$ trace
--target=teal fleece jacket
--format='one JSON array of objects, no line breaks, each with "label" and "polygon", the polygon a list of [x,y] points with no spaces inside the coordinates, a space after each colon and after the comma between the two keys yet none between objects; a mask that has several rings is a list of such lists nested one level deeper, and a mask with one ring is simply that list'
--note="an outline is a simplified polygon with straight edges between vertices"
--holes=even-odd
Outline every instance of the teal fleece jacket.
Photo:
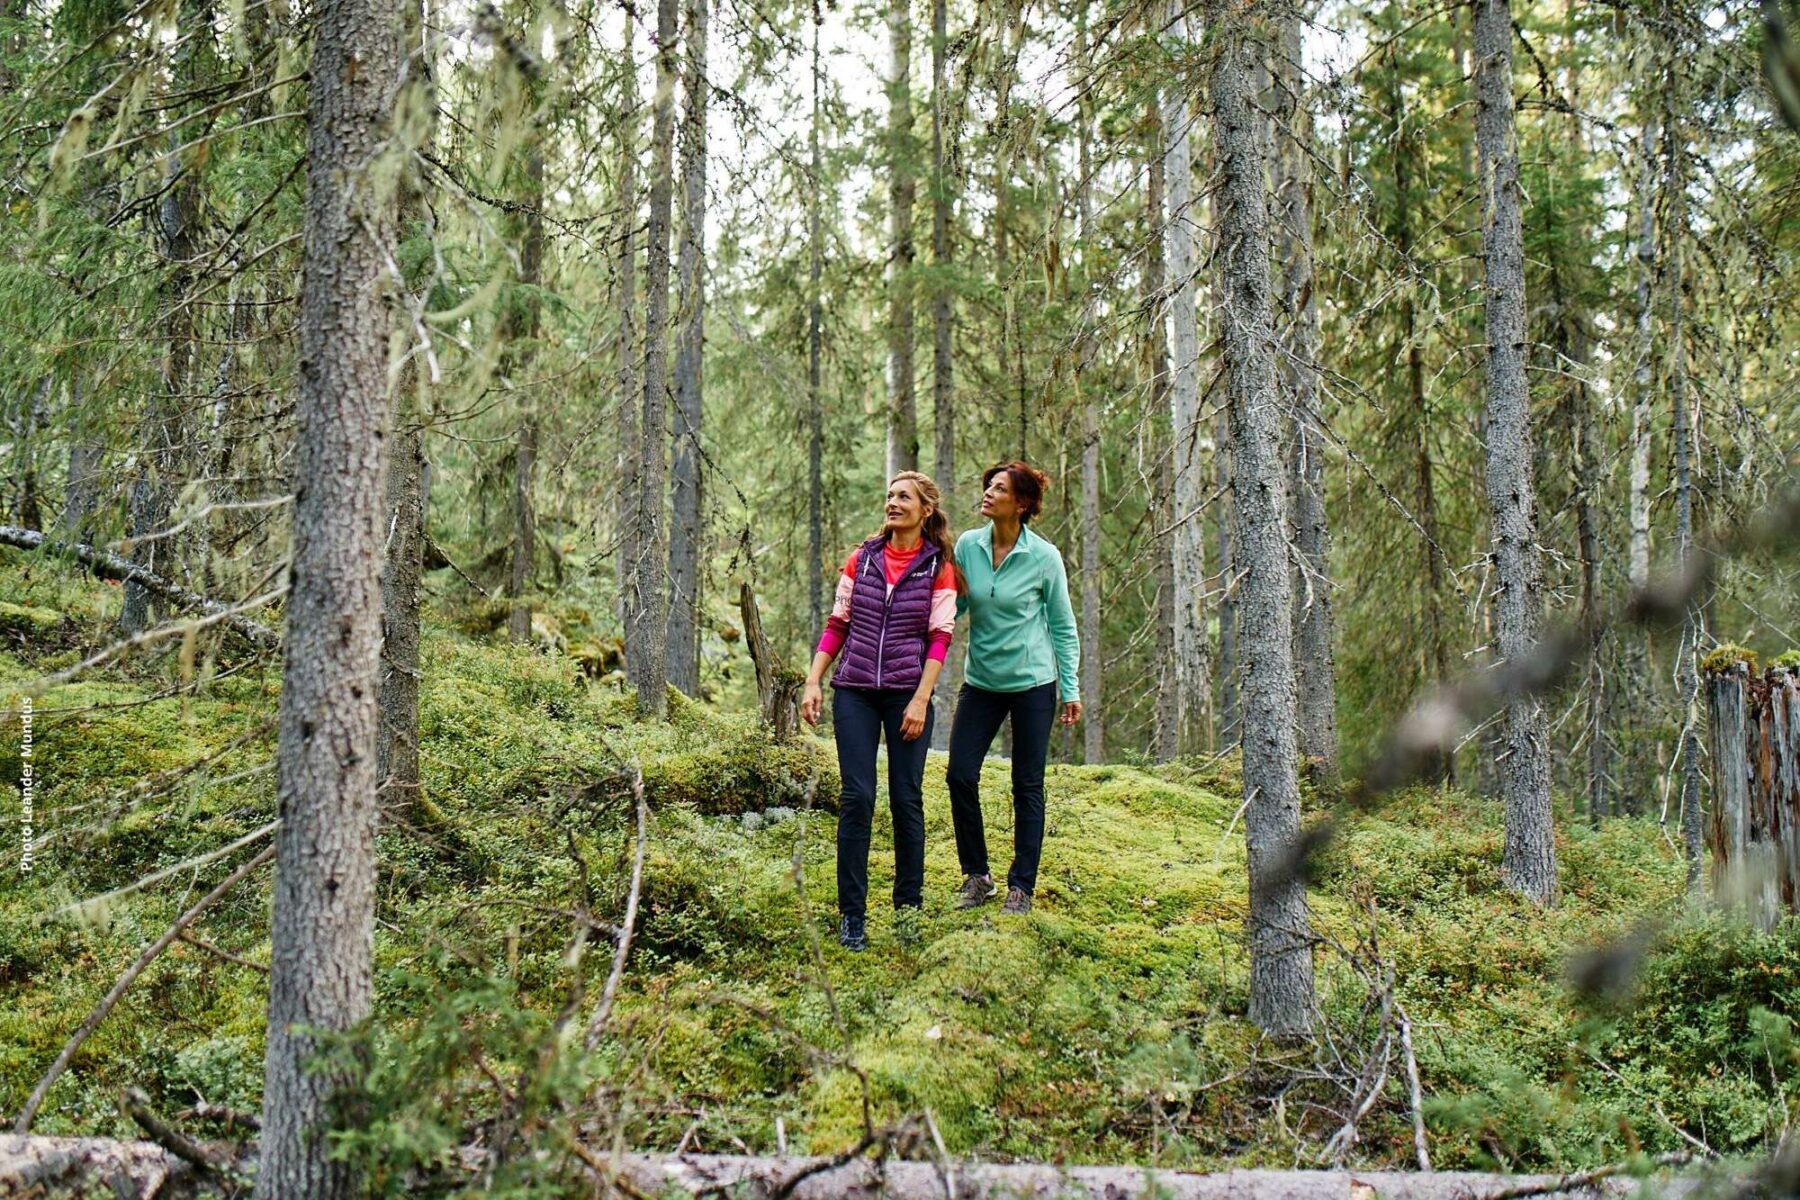
[{"label": "teal fleece jacket", "polygon": [[1057,681],[1063,703],[1079,700],[1079,642],[1063,559],[1054,545],[1023,526],[1018,541],[996,571],[992,564],[992,523],[962,533],[955,546],[955,557],[969,588],[958,600],[957,611],[970,616],[965,680],[974,687],[997,692],[1018,692]]}]

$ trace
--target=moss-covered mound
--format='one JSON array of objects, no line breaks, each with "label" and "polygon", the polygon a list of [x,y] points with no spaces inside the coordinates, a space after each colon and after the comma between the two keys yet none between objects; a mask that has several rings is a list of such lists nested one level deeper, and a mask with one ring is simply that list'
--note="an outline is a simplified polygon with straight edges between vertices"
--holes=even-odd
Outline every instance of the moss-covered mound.
[{"label": "moss-covered mound", "polygon": [[[955,1154],[1217,1166],[1311,1162],[1340,1120],[1344,1096],[1321,1081],[1370,1048],[1384,980],[1412,1021],[1437,1164],[1572,1169],[1703,1138],[1719,1150],[1751,1150],[1776,1133],[1799,1094],[1793,1033],[1800,936],[1793,924],[1769,936],[1687,910],[1680,859],[1650,821],[1617,819],[1598,831],[1559,813],[1563,903],[1539,912],[1499,886],[1500,806],[1459,792],[1409,791],[1370,811],[1308,812],[1334,833],[1312,866],[1320,989],[1320,1046],[1267,1046],[1245,1020],[1247,883],[1239,782],[1232,764],[1052,768],[1036,910],[1024,919],[952,908],[959,870],[940,755],[929,759],[926,936],[902,947],[888,917],[892,839],[879,804],[871,866],[870,951],[848,956],[834,944],[835,776],[829,742],[810,736],[776,747],[751,719],[676,700],[667,723],[637,722],[629,699],[564,656],[431,627],[421,717],[424,798],[388,809],[382,826],[377,1008],[364,1117],[341,1143],[372,1166],[377,1191],[404,1195],[494,1120],[502,1085],[526,1087],[534,1104],[647,1147],[837,1150],[858,1140],[866,1111],[878,1124],[926,1110]],[[271,819],[275,670],[192,680],[175,654],[35,694],[39,853],[28,877],[10,852],[0,867],[0,1110],[13,1111],[114,977],[228,862],[183,869],[134,894],[58,917],[55,910],[222,847]],[[125,1132],[113,1098],[129,1082],[172,1113],[204,1100],[249,1110],[259,1103],[266,978],[238,960],[268,961],[268,873],[224,901],[155,964],[75,1058],[37,1124],[43,1132]],[[610,969],[612,944],[581,915],[612,923],[624,911],[635,843],[629,779],[639,766],[651,807],[636,944],[607,1036],[593,1056],[579,1054],[579,1032]],[[1408,1163],[1412,1137],[1404,1085],[1397,1065],[1352,1154],[1364,1163]],[[64,613],[63,629],[102,630],[117,592],[40,574],[20,600]],[[1012,847],[1007,765],[994,760],[983,777],[990,864],[1004,874]],[[1618,986],[1583,994],[1566,982],[1570,957],[1625,936]],[[0,704],[43,670],[28,649],[0,649]]]}]

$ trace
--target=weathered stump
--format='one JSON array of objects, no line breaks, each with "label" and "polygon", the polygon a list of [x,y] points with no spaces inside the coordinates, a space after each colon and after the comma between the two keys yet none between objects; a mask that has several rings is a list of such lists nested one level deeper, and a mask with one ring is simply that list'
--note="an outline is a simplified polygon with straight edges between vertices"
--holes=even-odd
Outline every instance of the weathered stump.
[{"label": "weathered stump", "polygon": [[1713,802],[1707,829],[1715,896],[1723,903],[1743,906],[1759,928],[1770,929],[1785,912],[1800,911],[1800,679],[1793,668],[1772,668],[1758,676],[1745,661],[1708,667],[1706,685],[1710,729]]},{"label": "weathered stump", "polygon": [[800,726],[798,703],[804,680],[800,674],[785,667],[768,642],[763,630],[759,608],[753,588],[746,580],[740,587],[740,610],[745,630],[745,640],[755,669],[761,717],[777,743],[786,743],[798,734]]}]

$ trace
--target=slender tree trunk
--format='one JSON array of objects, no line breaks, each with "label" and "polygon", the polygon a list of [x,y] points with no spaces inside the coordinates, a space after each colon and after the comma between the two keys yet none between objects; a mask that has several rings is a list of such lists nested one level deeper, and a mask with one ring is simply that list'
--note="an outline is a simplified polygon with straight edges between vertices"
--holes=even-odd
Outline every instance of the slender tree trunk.
[{"label": "slender tree trunk", "polygon": [[1294,10],[1283,19],[1277,75],[1281,110],[1290,112],[1290,134],[1280,137],[1275,160],[1275,201],[1277,209],[1276,262],[1283,264],[1280,286],[1285,320],[1282,378],[1293,412],[1293,519],[1299,563],[1293,618],[1297,689],[1297,734],[1300,753],[1317,788],[1331,794],[1339,784],[1335,702],[1332,601],[1328,559],[1329,533],[1323,487],[1323,439],[1316,362],[1320,342],[1313,274],[1312,192],[1309,151],[1310,115],[1301,104],[1302,15]]},{"label": "slender tree trunk", "polygon": [[[1475,23],[1477,130],[1482,173],[1483,227],[1488,355],[1487,472],[1497,584],[1497,641],[1500,660],[1513,663],[1532,652],[1541,602],[1526,354],[1524,257],[1511,67],[1512,22],[1507,0],[1476,0]],[[1502,867],[1508,885],[1539,905],[1553,904],[1558,889],[1549,782],[1547,740],[1542,706],[1534,697],[1509,701],[1501,776],[1505,805],[1505,832]]]},{"label": "slender tree trunk", "polygon": [[808,341],[808,438],[809,578],[808,595],[812,630],[823,629],[825,574],[823,540],[822,448],[823,441],[822,360],[822,278],[823,262],[822,199],[824,188],[821,147],[823,74],[820,41],[823,18],[822,0],[813,0],[813,28],[811,54],[812,111],[809,135],[810,179],[808,202],[809,272]]},{"label": "slender tree trunk", "polygon": [[[1154,424],[1169,402],[1169,343],[1163,307],[1166,288],[1165,257],[1169,219],[1165,197],[1167,178],[1167,137],[1161,110],[1152,104],[1146,118],[1151,130],[1145,211],[1148,241],[1143,283],[1146,318],[1146,353],[1149,375],[1149,410]],[[1176,658],[1178,616],[1173,536],[1154,542],[1156,589],[1156,626],[1155,631],[1156,697],[1154,713],[1153,750],[1157,762],[1168,762],[1180,753],[1182,688]],[[1175,477],[1173,444],[1159,446],[1155,470],[1156,506],[1163,524],[1180,515],[1174,500]]]},{"label": "slender tree trunk", "polygon": [[627,648],[627,668],[643,714],[661,719],[667,712],[667,595],[662,572],[666,565],[663,525],[668,396],[667,343],[670,225],[672,216],[675,65],[678,0],[658,0],[657,69],[646,265],[643,390],[636,555],[630,586],[636,619],[635,634]]},{"label": "slender tree trunk", "polygon": [[[1668,208],[1667,248],[1669,323],[1667,342],[1669,386],[1672,406],[1678,566],[1684,574],[1690,569],[1693,555],[1693,492],[1692,465],[1694,436],[1686,391],[1684,244],[1688,224],[1682,144],[1671,107],[1665,114],[1666,181],[1664,198]],[[1698,663],[1704,634],[1703,616],[1697,605],[1689,605],[1684,615],[1677,677],[1684,708],[1679,753],[1682,770],[1681,820],[1689,890],[1699,890],[1704,853],[1700,788],[1700,724],[1702,720]],[[1677,82],[1671,77],[1665,96],[1672,96]]]},{"label": "slender tree trunk", "polygon": [[[192,261],[196,255],[195,226],[199,216],[200,196],[194,169],[173,152],[169,155],[167,189],[158,209],[159,249],[170,269],[163,291],[166,337],[159,393],[148,399],[140,430],[137,468],[130,496],[127,532],[131,539],[145,538],[167,525],[180,474],[188,426],[185,411],[193,367],[195,330],[194,309],[185,303],[192,286]],[[129,553],[134,563],[173,579],[182,580],[178,536],[138,542]],[[139,584],[127,582],[119,624],[122,634],[136,634],[150,626],[152,595]],[[184,65],[176,74],[192,79],[192,67]]]},{"label": "slender tree trunk", "polygon": [[293,551],[279,714],[277,852],[264,1101],[256,1195],[264,1200],[329,1200],[361,1194],[352,1166],[333,1157],[325,1130],[357,1119],[343,1108],[355,1079],[342,1067],[319,1069],[310,1062],[320,1047],[313,1032],[349,1031],[368,1017],[371,1008],[375,862],[377,691],[379,685],[384,483],[388,452],[388,314],[383,294],[393,213],[368,206],[373,166],[388,148],[399,73],[399,14],[390,0],[326,0],[316,9],[308,107],[310,122],[294,481]]},{"label": "slender tree trunk", "polygon": [[[1205,578],[1204,525],[1201,512],[1205,497],[1205,465],[1201,449],[1200,382],[1195,259],[1193,173],[1190,138],[1194,120],[1187,93],[1180,80],[1170,80],[1162,95],[1167,207],[1163,225],[1170,286],[1168,313],[1169,330],[1173,492],[1170,519],[1174,525],[1171,543],[1172,566],[1173,664],[1179,704],[1177,721],[1179,750],[1191,753],[1201,749],[1210,714],[1211,685],[1208,677],[1207,636],[1203,604]],[[1180,0],[1170,0],[1164,34],[1180,47],[1188,42],[1188,20]]]},{"label": "slender tree trunk", "polygon": [[538,423],[534,388],[519,388],[533,358],[540,331],[540,305],[536,290],[542,283],[544,167],[542,135],[534,130],[527,155],[524,185],[526,209],[521,219],[519,294],[510,301],[503,323],[503,337],[506,347],[502,365],[509,386],[523,401],[514,455],[513,531],[506,594],[512,601],[509,614],[509,637],[515,643],[527,643],[531,637],[531,605],[526,599],[536,549],[534,482]]},{"label": "slender tree trunk", "polygon": [[[947,166],[944,137],[951,100],[948,88],[947,39],[947,0],[932,0],[932,97],[931,160],[932,182],[932,252],[936,277],[932,300],[933,341],[934,474],[953,527],[964,520],[956,483],[956,418],[953,353],[954,314],[952,290],[947,279],[953,263],[951,229],[955,182]],[[933,748],[947,750],[962,673],[962,654],[952,654],[946,665],[932,736]]]},{"label": "slender tree trunk", "polygon": [[1243,763],[1250,890],[1250,1019],[1265,1031],[1283,1038],[1302,1036],[1310,1028],[1314,988],[1304,875],[1300,865],[1300,807],[1294,734],[1295,698],[1292,652],[1292,591],[1286,541],[1286,476],[1270,302],[1266,123],[1254,105],[1250,80],[1259,44],[1246,37],[1237,15],[1222,8],[1211,80],[1221,194],[1216,253],[1223,287],[1222,309],[1227,398],[1232,415],[1234,499],[1245,577],[1239,592],[1245,654]]},{"label": "slender tree trunk", "polygon": [[[1407,404],[1406,419],[1411,438],[1414,471],[1413,504],[1422,534],[1427,586],[1425,609],[1430,680],[1439,687],[1449,681],[1450,669],[1444,602],[1445,566],[1430,439],[1429,409],[1425,390],[1424,355],[1418,331],[1413,287],[1403,288],[1400,300],[1401,327],[1406,354]],[[1413,198],[1410,166],[1418,149],[1399,89],[1389,100],[1394,114],[1393,137],[1396,196],[1395,247],[1402,259],[1411,265],[1414,246],[1411,217]],[[1455,755],[1442,754],[1428,775],[1445,784],[1455,784]]]},{"label": "slender tree trunk", "polygon": [[[1229,406],[1216,417],[1214,462],[1215,490],[1230,503],[1221,506],[1217,524],[1218,545],[1217,606],[1219,627],[1216,672],[1218,681],[1217,742],[1222,750],[1242,743],[1238,633],[1239,624],[1236,582],[1238,570],[1234,524],[1235,488],[1232,460],[1235,438]],[[1223,291],[1221,287],[1220,319],[1223,325]]]},{"label": "slender tree trunk", "polygon": [[[1104,719],[1100,701],[1104,661],[1101,618],[1100,432],[1100,404],[1088,379],[1095,352],[1093,288],[1085,261],[1082,280],[1088,285],[1089,298],[1083,307],[1081,342],[1077,355],[1076,384],[1082,414],[1081,587],[1080,635],[1084,661],[1081,673],[1083,712],[1083,753],[1085,763],[1094,764],[1104,760]],[[1078,15],[1078,57],[1082,88],[1078,111],[1079,128],[1078,237],[1085,254],[1094,244],[1091,149],[1092,113],[1092,66],[1088,49],[1087,8],[1085,2]]]},{"label": "slender tree trunk", "polygon": [[71,378],[69,386],[71,427],[68,473],[63,512],[59,523],[63,540],[82,542],[89,541],[89,526],[98,503],[106,452],[105,441],[87,432],[85,418],[81,411],[82,399],[80,375]]},{"label": "slender tree trunk", "polygon": [[[418,720],[421,680],[421,589],[429,479],[424,449],[420,375],[416,353],[407,358],[399,374],[393,450],[386,486],[385,562],[382,577],[382,641],[376,775],[383,804],[417,810],[421,801]],[[402,86],[417,89],[421,99],[432,96],[431,63],[424,35],[425,21],[422,0],[403,0]],[[402,185],[399,219],[401,237],[425,215],[421,184],[409,166]]]},{"label": "slender tree trunk", "polygon": [[912,296],[912,270],[914,259],[913,210],[916,189],[913,174],[911,91],[911,32],[910,0],[889,0],[888,21],[891,55],[888,94],[889,213],[890,227],[888,366],[887,474],[890,478],[899,471],[918,469],[919,453],[913,362],[914,326]]},{"label": "slender tree trunk", "polygon": [[[1655,281],[1658,270],[1655,215],[1657,204],[1657,127],[1654,117],[1647,120],[1640,142],[1642,166],[1637,183],[1638,215],[1634,234],[1637,278],[1636,293],[1636,361],[1633,369],[1628,478],[1628,579],[1633,592],[1642,593],[1649,585],[1651,544],[1650,495],[1656,345],[1654,327]],[[1644,811],[1657,770],[1641,746],[1652,694],[1649,689],[1632,687],[1621,692],[1634,733],[1624,768],[1625,793],[1620,800],[1628,812]],[[1648,679],[1652,661],[1651,632],[1647,629],[1626,635],[1622,671],[1626,679]]]},{"label": "slender tree trunk", "polygon": [[[620,216],[615,276],[619,302],[617,350],[619,440],[618,455],[620,510],[616,568],[619,621],[625,632],[627,660],[636,653],[637,605],[634,595],[641,486],[642,439],[639,427],[641,403],[636,370],[638,347],[635,333],[637,297],[635,273],[638,208],[635,68],[622,70],[624,118],[620,121]],[[635,62],[635,11],[628,6],[623,12],[623,60],[628,64]]]},{"label": "slender tree trunk", "polygon": [[707,101],[707,41],[710,0],[685,0],[687,25],[684,64],[685,111],[681,134],[681,154],[683,229],[678,263],[679,319],[675,355],[675,430],[672,519],[670,530],[668,655],[670,682],[690,697],[699,693],[700,562],[703,527],[703,473],[699,442],[703,424],[703,347],[704,337]]}]

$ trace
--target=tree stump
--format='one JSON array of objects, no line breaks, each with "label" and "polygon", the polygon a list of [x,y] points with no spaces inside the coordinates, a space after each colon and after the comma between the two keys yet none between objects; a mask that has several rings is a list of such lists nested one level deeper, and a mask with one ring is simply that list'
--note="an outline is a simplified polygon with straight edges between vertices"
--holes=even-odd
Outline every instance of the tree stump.
[{"label": "tree stump", "polygon": [[797,735],[800,725],[798,702],[804,680],[800,673],[786,667],[770,646],[763,630],[758,603],[752,586],[746,580],[740,587],[740,609],[745,631],[745,639],[755,669],[761,718],[777,743],[786,743]]}]

